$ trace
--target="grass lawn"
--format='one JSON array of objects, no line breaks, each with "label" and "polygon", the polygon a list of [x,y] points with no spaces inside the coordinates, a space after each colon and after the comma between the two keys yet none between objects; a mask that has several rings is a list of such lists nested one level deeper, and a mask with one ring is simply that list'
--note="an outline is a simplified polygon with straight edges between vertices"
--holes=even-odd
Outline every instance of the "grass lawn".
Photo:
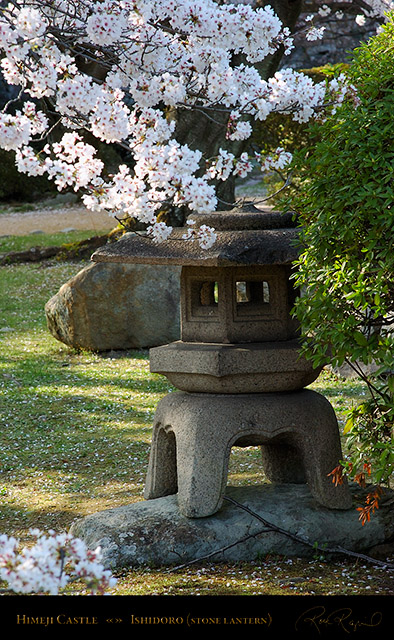
[{"label": "grass lawn", "polygon": [[37,246],[59,246],[84,240],[96,235],[96,231],[71,231],[46,234],[41,233],[37,234],[33,233],[25,236],[21,236],[17,235],[0,237],[0,254],[18,251],[25,251]]},{"label": "grass lawn", "polygon": [[[152,419],[157,401],[172,388],[165,378],[149,373],[148,351],[96,353],[74,351],[56,340],[47,332],[44,305],[63,283],[78,272],[85,264],[53,260],[35,264],[6,265],[0,272],[0,532],[15,536],[27,545],[30,540],[29,531],[31,527],[59,532],[66,530],[75,519],[93,512],[142,500],[150,445]],[[266,557],[249,564],[192,566],[178,572],[146,568],[119,572],[117,585],[111,593],[118,595],[278,595],[303,594],[392,595],[392,574],[387,569],[344,557],[341,561],[332,562],[320,557],[312,560]],[[342,380],[326,370],[312,387],[327,396],[336,410],[342,427],[342,411],[363,396],[364,388],[357,380]],[[228,484],[236,485],[264,482],[258,447],[232,449]],[[0,241],[0,252],[12,250],[14,238],[7,238]],[[53,244],[55,238],[42,235],[33,242]],[[83,593],[82,586],[75,584],[67,591],[71,594]],[[18,249],[27,247],[32,237],[18,240]],[[61,233],[61,243],[78,238],[74,232],[67,240]]]}]

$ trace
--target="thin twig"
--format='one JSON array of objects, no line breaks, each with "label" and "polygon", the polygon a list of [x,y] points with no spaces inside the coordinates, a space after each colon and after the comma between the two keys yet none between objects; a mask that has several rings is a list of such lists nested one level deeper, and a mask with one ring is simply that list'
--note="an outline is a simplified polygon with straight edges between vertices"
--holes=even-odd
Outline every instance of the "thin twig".
[{"label": "thin twig", "polygon": [[178,566],[171,568],[169,572],[180,570],[197,563],[224,552],[233,547],[239,544],[246,542],[252,538],[255,538],[264,533],[268,533],[270,529],[262,529],[262,530],[246,536],[230,544],[213,551],[205,555]]},{"label": "thin twig", "polygon": [[375,393],[379,395],[383,400],[387,400],[387,394],[382,391],[372,383],[370,377],[362,370],[361,366],[357,363],[352,362],[349,358],[345,358],[345,361],[353,370],[358,376],[367,385],[372,398],[377,406],[379,406],[375,397]]},{"label": "thin twig", "polygon": [[394,569],[394,564],[381,561],[366,555],[348,550],[338,545],[334,547],[329,547],[311,542],[305,538],[299,536],[281,528],[268,521],[255,512],[228,496],[224,496],[224,499],[245,511],[264,524],[266,528],[244,537],[230,544],[213,551],[205,555],[169,569],[170,572],[181,570],[194,564],[199,563],[242,543],[246,542],[252,538],[256,538],[261,535],[272,531],[286,536],[293,540],[323,553],[330,554],[343,554],[360,559],[381,567],[388,568],[389,570]]},{"label": "thin twig", "polygon": [[267,521],[259,515],[244,505],[225,495],[223,499],[228,501],[242,509],[266,525],[271,530],[285,535],[298,542],[322,552],[327,553],[339,553],[348,555],[359,558],[377,565],[389,568],[390,569],[394,569],[394,564],[381,561],[366,555],[348,550],[338,545],[333,547],[329,547],[311,542],[305,538],[300,537],[285,530],[280,528],[273,524]]},{"label": "thin twig", "polygon": [[290,171],[285,180],[283,176],[281,176],[284,181],[284,184],[276,191],[270,195],[266,197],[255,202],[254,204],[260,204],[265,202],[273,198],[283,191],[283,190],[287,188],[291,182],[293,174],[293,171]]}]

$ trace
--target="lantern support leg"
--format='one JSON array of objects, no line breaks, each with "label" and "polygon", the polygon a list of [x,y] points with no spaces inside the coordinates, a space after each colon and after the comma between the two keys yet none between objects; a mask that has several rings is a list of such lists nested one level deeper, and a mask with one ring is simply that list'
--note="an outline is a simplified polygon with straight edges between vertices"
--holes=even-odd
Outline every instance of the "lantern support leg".
[{"label": "lantern support leg", "polygon": [[[268,478],[273,482],[307,482],[314,498],[322,505],[331,509],[347,509],[351,507],[351,496],[346,483],[335,487],[328,475],[338,464],[342,456],[337,419],[331,405],[322,395],[309,389],[291,393],[253,394],[195,394],[183,392],[174,392],[163,398],[157,406],[149,465],[144,498],[149,499],[177,493],[179,508],[184,515],[191,518],[205,517],[216,513],[221,507],[226,487],[231,447],[261,445]],[[289,463],[284,473],[283,467],[287,459]]]}]

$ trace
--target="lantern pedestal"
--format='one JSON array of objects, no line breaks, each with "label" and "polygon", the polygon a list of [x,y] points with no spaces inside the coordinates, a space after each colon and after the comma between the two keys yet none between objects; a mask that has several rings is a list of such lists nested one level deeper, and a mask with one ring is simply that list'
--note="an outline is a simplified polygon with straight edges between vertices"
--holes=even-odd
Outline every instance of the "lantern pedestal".
[{"label": "lantern pedestal", "polygon": [[264,470],[269,481],[276,483],[308,483],[312,495],[321,505],[331,509],[346,509],[351,507],[351,498],[346,485],[335,487],[328,475],[338,463],[341,456],[336,416],[330,404],[322,395],[310,390],[303,390],[298,392],[277,394],[231,394],[223,395],[176,392],[169,394],[160,401],[156,409],[150,458],[144,498],[151,499],[177,493],[179,507],[183,514],[191,518],[211,516],[221,508],[227,481],[228,464],[231,447],[261,445]]}]

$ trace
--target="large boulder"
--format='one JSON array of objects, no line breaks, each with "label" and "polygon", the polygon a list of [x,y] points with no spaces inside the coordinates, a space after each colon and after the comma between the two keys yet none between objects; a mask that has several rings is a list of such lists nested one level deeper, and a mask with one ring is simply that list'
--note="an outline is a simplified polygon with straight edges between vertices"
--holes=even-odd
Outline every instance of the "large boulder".
[{"label": "large boulder", "polygon": [[93,263],[83,269],[60,288],[59,292],[48,301],[45,307],[48,329],[55,338],[71,347],[98,351],[147,348],[164,344],[179,339],[180,328],[179,323],[180,267]]},{"label": "large boulder", "polygon": [[355,506],[344,511],[322,507],[314,500],[307,484],[267,484],[257,486],[239,487],[227,487],[226,497],[234,502],[225,501],[221,510],[212,516],[200,518],[187,518],[180,512],[176,494],[97,512],[75,521],[71,528],[71,534],[84,540],[90,549],[101,548],[103,563],[112,570],[132,566],[171,566],[209,557],[209,562],[252,562],[267,555],[314,558],[317,543],[329,554],[335,549],[341,556],[341,552],[380,554],[391,556],[394,530],[394,516],[391,504],[393,492],[387,490],[387,506],[382,505],[365,528],[361,526],[356,506],[359,499],[360,487],[353,482],[351,488]]}]

